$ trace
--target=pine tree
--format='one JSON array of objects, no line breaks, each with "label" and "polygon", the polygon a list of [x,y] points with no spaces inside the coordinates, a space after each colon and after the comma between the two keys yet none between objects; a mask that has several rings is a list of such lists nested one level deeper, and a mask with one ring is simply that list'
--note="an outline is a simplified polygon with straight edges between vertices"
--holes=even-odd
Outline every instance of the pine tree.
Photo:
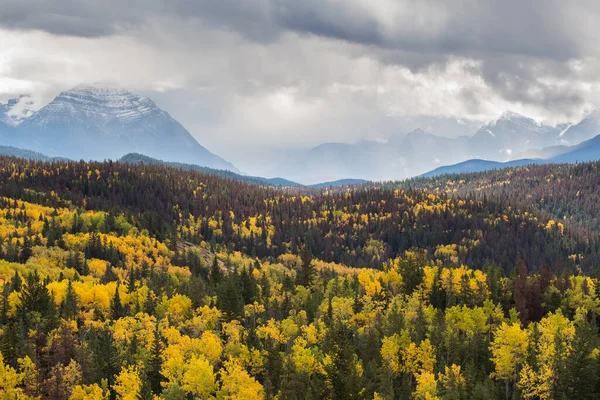
[{"label": "pine tree", "polygon": [[28,312],[38,312],[44,315],[48,314],[49,310],[52,307],[50,295],[46,287],[42,282],[36,270],[32,273],[29,273],[26,279],[26,281],[20,293],[22,308]]},{"label": "pine tree", "polygon": [[119,283],[117,283],[115,294],[111,302],[110,311],[111,309],[111,319],[116,320],[124,316],[124,308],[121,302],[119,291]]},{"label": "pine tree", "polygon": [[577,327],[571,351],[563,367],[558,373],[557,398],[576,399],[597,399],[599,395],[598,390],[599,379],[598,372],[599,361],[590,357],[594,348],[594,329],[586,323]]},{"label": "pine tree", "polygon": [[106,268],[104,273],[100,280],[102,284],[106,284],[113,281],[117,280],[117,277],[111,265],[109,263]]},{"label": "pine tree", "polygon": [[62,308],[63,314],[65,318],[69,319],[73,318],[77,315],[78,309],[78,300],[77,295],[74,290],[71,281],[69,280],[65,297],[63,301]]},{"label": "pine tree", "polygon": [[15,273],[12,278],[11,280],[10,287],[10,292],[17,291],[21,291],[22,284],[22,280],[17,270]]},{"label": "pine tree", "polygon": [[359,399],[360,378],[357,373],[355,368],[356,362],[354,350],[354,346],[352,342],[352,331],[344,323],[335,321],[327,332],[326,341],[326,347],[329,348],[328,354],[331,359],[331,364],[327,365],[325,369],[331,383],[333,398],[338,399]]},{"label": "pine tree", "polygon": [[249,272],[245,267],[240,274],[240,279],[242,287],[242,295],[244,304],[250,304],[255,301],[258,289],[257,286],[256,281],[253,275],[251,269]]},{"label": "pine tree", "polygon": [[223,312],[225,319],[229,321],[243,317],[244,306],[239,279],[237,272],[233,272],[223,280],[223,282],[219,285],[217,299],[217,307]]},{"label": "pine tree", "polygon": [[23,242],[20,253],[19,260],[20,263],[24,263],[31,257],[32,253],[32,247],[31,242],[28,236],[23,237]]},{"label": "pine tree", "polygon": [[136,277],[135,269],[132,265],[129,270],[128,283],[128,291],[129,293],[133,293],[135,291],[135,287]]},{"label": "pine tree", "polygon": [[312,255],[306,243],[303,247],[300,255],[301,259],[301,263],[300,267],[297,272],[296,280],[296,284],[304,286],[309,288],[312,286],[314,278],[315,278],[316,270],[312,262]]},{"label": "pine tree", "polygon": [[216,254],[213,259],[213,262],[211,267],[210,276],[210,280],[213,285],[216,286],[220,283],[223,275],[217,259]]},{"label": "pine tree", "polygon": [[158,396],[162,391],[162,383],[164,378],[161,372],[162,360],[162,344],[160,336],[159,325],[157,321],[153,336],[152,346],[150,352],[150,356],[147,367],[147,376],[151,386],[152,392]]}]

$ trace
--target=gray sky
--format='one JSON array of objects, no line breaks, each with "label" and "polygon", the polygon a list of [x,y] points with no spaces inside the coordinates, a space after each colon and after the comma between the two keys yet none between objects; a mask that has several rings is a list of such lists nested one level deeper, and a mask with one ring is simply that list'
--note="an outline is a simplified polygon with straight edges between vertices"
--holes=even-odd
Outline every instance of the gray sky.
[{"label": "gray sky", "polygon": [[248,172],[261,173],[261,164],[257,159],[282,155],[282,149],[334,141],[353,142],[363,139],[377,140],[418,127],[446,135],[469,134],[480,122],[492,120],[508,109],[551,123],[574,120],[597,105],[600,73],[600,50],[597,38],[600,33],[600,3],[596,1],[520,0],[238,0],[0,0],[0,102],[22,93],[31,93],[38,107],[49,101],[60,91],[81,83],[107,81],[144,93],[179,120],[205,146]]}]

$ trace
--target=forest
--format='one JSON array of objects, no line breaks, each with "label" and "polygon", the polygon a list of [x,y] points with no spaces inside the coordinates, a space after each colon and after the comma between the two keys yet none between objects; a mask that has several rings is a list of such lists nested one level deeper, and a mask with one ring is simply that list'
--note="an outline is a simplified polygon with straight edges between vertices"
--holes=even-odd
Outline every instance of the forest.
[{"label": "forest", "polygon": [[8,399],[543,399],[595,399],[600,397],[600,320],[598,214],[600,164],[548,165],[457,176],[323,189],[273,188],[165,166],[111,162],[34,161],[0,156],[0,397]]}]

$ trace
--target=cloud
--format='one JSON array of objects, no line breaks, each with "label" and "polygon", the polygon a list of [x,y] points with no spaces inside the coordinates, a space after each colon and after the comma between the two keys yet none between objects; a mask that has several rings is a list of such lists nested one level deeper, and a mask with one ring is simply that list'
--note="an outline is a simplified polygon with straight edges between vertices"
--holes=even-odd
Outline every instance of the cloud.
[{"label": "cloud", "polygon": [[574,120],[600,100],[598,88],[600,60],[596,43],[599,23],[600,3],[589,1],[534,0],[530,1],[460,0],[450,2],[439,0],[250,0],[0,0],[0,101],[21,93],[31,93],[37,104],[44,104],[60,91],[82,82],[111,81],[149,95],[184,124],[203,144],[227,158],[250,166],[257,157],[248,148],[270,155],[290,146],[310,146],[327,141],[354,142],[365,138],[377,140],[419,127],[434,126],[437,134],[468,134],[479,122],[491,119],[508,109],[548,121]]},{"label": "cloud", "polygon": [[8,28],[41,30],[60,35],[91,37],[110,35],[130,30],[150,19],[162,16],[188,20],[198,19],[214,26],[236,31],[246,37],[258,40],[269,40],[284,32],[291,31],[316,36],[416,53],[470,54],[481,53],[517,54],[556,59],[566,59],[579,56],[586,47],[592,47],[583,39],[595,37],[595,28],[590,23],[598,20],[600,5],[594,1],[581,1],[576,4],[567,4],[559,0],[507,1],[483,0],[475,2],[468,0],[458,0],[451,3],[439,0],[380,0],[375,2],[368,0],[257,0],[250,2],[240,2],[236,0],[77,0],[2,0],[1,26]]}]

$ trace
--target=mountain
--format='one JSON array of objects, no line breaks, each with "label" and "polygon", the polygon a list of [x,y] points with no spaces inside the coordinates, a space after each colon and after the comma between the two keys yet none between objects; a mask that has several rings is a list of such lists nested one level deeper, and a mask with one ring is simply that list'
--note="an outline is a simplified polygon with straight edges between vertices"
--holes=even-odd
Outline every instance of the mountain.
[{"label": "mountain", "polygon": [[522,159],[505,162],[501,162],[477,159],[474,159],[451,165],[440,167],[419,176],[424,178],[450,174],[456,174],[476,172],[481,172],[499,169],[544,163],[544,160],[530,159]]},{"label": "mountain", "polygon": [[382,143],[371,141],[363,141],[356,144],[336,143],[325,143],[310,149],[292,154],[283,162],[276,166],[272,172],[297,181],[316,183],[326,181],[335,181],[349,177],[368,180],[377,179],[390,179],[406,166],[402,155],[394,151],[394,149]]},{"label": "mountain", "polygon": [[409,133],[400,144],[393,148],[406,160],[407,165],[406,172],[407,176],[413,176],[425,172],[438,165],[458,162],[463,160],[469,156],[465,149],[468,138],[464,136],[453,138],[440,136],[418,129]]},{"label": "mountain", "polygon": [[48,161],[67,161],[68,159],[61,157],[49,157],[41,153],[9,146],[0,146],[0,155],[21,158],[29,160]]},{"label": "mountain", "polygon": [[293,181],[278,177],[272,178],[268,178],[238,174],[227,170],[221,170],[213,169],[196,165],[176,162],[168,162],[150,157],[137,153],[129,153],[120,158],[118,162],[134,164],[161,165],[188,171],[197,171],[206,174],[239,181],[263,186],[294,187],[298,188],[303,187],[323,188],[332,187],[346,186],[368,182],[366,180],[354,179],[344,179],[336,181],[320,183],[306,186]]},{"label": "mountain", "polygon": [[161,160],[137,153],[128,153],[119,159],[120,162],[134,164],[161,165],[188,171],[197,171],[205,174],[212,175],[224,178],[236,180],[253,184],[261,185],[276,186],[299,187],[304,185],[281,178],[265,178],[238,174],[228,170],[222,170],[214,169],[193,164],[189,164],[177,162],[170,162]]},{"label": "mountain", "polygon": [[150,98],[122,89],[88,86],[79,86],[73,89],[60,93],[54,100],[18,125],[14,135],[5,144],[43,152],[51,156],[60,155],[75,159],[117,159],[127,153],[136,152],[167,160],[195,164],[218,169],[238,171],[233,165],[200,145],[183,126],[155,104]]},{"label": "mountain", "polygon": [[[510,177],[505,170],[496,169],[466,174],[419,177],[401,182],[385,183],[381,186],[389,188],[410,188],[414,190],[427,189],[428,192],[436,194],[444,193],[453,197],[480,199],[499,199],[534,213],[541,212],[556,222],[560,221],[586,239],[597,241],[600,237],[600,201],[595,201],[600,199],[600,160],[578,164],[549,162],[510,170]],[[594,261],[589,265],[598,265],[600,259]]]},{"label": "mountain", "polygon": [[559,133],[559,141],[564,144],[571,145],[575,145],[592,138],[600,133],[600,128],[598,124],[598,119],[600,116],[599,112],[594,112],[585,118],[577,124],[571,126]]},{"label": "mountain", "polygon": [[[517,159],[550,158],[569,150],[568,145],[579,137],[586,137],[594,131],[593,124],[589,121],[583,121],[579,124],[571,126],[563,124],[552,126],[541,124],[532,119],[514,112],[507,111],[496,120],[484,125],[471,136],[448,137],[417,129],[407,133],[397,133],[389,137],[386,142],[363,141],[355,144],[335,143],[322,144],[286,160],[273,171],[295,180],[335,180],[350,176],[372,180],[390,180],[403,179],[424,174],[442,165],[453,165],[467,160],[487,160],[502,163]],[[492,164],[476,166],[472,161],[468,164],[476,168],[486,168]]]},{"label": "mountain", "polygon": [[554,163],[573,163],[591,161],[595,161],[600,159],[600,135],[598,135],[593,138],[583,142],[578,145],[569,147],[569,150],[559,155],[548,160]]},{"label": "mountain", "polygon": [[310,187],[315,188],[325,188],[332,187],[349,186],[362,184],[370,182],[369,181],[361,179],[341,179],[334,181],[326,182],[310,185]]},{"label": "mountain", "polygon": [[540,150],[526,152],[520,154],[538,154],[547,157],[517,159],[506,162],[500,162],[478,159],[469,160],[459,163],[436,168],[431,171],[419,176],[422,177],[431,177],[446,174],[454,174],[474,172],[480,172],[497,169],[535,164],[579,163],[584,162],[600,160],[600,134],[575,146],[555,146],[544,148]]},{"label": "mountain", "polygon": [[16,98],[9,99],[6,104],[0,103],[0,122],[12,127],[19,125],[24,119],[28,118],[34,114],[33,105],[33,101],[29,95],[22,95]]},{"label": "mountain", "polygon": [[529,159],[550,159],[573,149],[569,146],[565,145],[559,145],[555,146],[551,146],[538,149],[529,149],[525,151],[515,154],[512,158],[512,160]]},{"label": "mountain", "polygon": [[16,134],[15,132],[15,128],[6,124],[6,123],[0,121],[0,142],[3,143],[8,143],[14,138]]},{"label": "mountain", "polygon": [[531,148],[540,148],[557,144],[557,137],[564,127],[561,125],[554,127],[537,123],[536,121],[532,119],[513,112],[507,111],[497,120],[483,126],[468,140],[468,153],[474,158],[489,159],[499,161],[508,160],[513,153],[519,152]]}]

